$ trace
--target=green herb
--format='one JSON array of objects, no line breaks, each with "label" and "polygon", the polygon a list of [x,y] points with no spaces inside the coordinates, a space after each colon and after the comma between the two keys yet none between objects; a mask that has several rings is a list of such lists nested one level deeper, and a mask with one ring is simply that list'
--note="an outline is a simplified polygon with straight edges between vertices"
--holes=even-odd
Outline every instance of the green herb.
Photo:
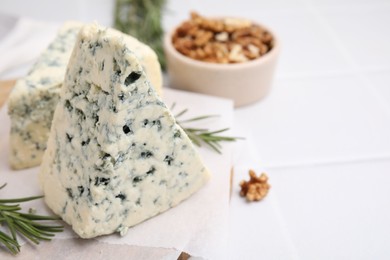
[{"label": "green herb", "polygon": [[149,45],[157,54],[162,68],[165,69],[165,60],[162,43],[163,35],[163,31],[161,23],[162,17],[162,12],[166,2],[166,0],[116,0],[116,4],[114,18],[115,16],[114,26],[119,30],[135,37],[141,41]]},{"label": "green herb", "polygon": [[[182,124],[189,122],[197,121],[213,117],[217,117],[217,115],[207,115],[195,117],[189,119],[181,120],[180,119],[189,109],[185,109],[175,115],[175,117],[177,122],[195,145],[200,146],[204,143],[218,153],[221,153],[221,142],[231,142],[244,138],[236,137],[222,136],[217,134],[219,134],[229,130],[229,128],[226,128],[213,131],[209,131],[208,129],[200,128],[194,128],[186,127]],[[175,106],[175,103],[174,103],[171,108],[172,111]]]},{"label": "green herb", "polygon": [[[35,196],[33,197],[29,197],[13,199],[0,199],[0,224],[7,227],[9,232],[7,233],[0,230],[0,243],[14,255],[20,252],[20,245],[17,238],[17,233],[33,243],[38,245],[41,240],[50,240],[54,236],[56,232],[62,232],[64,227],[60,225],[49,225],[38,221],[59,220],[59,217],[38,215],[31,213],[24,213],[20,212],[21,208],[19,203],[39,199],[44,196]],[[4,188],[7,185],[5,184],[0,187],[0,189]]]}]

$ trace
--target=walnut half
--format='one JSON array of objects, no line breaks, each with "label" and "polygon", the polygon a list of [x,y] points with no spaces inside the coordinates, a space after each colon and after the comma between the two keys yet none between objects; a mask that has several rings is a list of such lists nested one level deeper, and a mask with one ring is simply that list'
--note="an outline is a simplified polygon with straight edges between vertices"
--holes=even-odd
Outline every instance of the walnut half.
[{"label": "walnut half", "polygon": [[263,173],[258,177],[254,171],[249,169],[249,173],[250,179],[249,181],[242,180],[240,183],[241,189],[240,194],[242,197],[246,197],[246,200],[250,202],[255,201],[259,201],[263,199],[268,193],[270,186],[268,183],[268,176],[264,173]]}]

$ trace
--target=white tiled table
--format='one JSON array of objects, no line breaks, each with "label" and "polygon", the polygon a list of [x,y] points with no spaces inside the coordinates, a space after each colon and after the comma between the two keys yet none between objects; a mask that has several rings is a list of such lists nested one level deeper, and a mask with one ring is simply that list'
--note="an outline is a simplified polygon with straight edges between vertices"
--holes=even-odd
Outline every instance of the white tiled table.
[{"label": "white tiled table", "polygon": [[[282,43],[282,53],[272,92],[262,102],[235,110],[236,133],[247,138],[237,146],[235,158],[236,172],[233,192],[237,193],[239,180],[247,177],[247,169],[264,170],[269,174],[272,188],[268,197],[260,203],[247,204],[234,193],[231,204],[230,239],[229,253],[232,259],[390,259],[390,29],[390,2],[386,0],[302,1],[283,1],[233,0],[195,1],[170,0],[164,22],[164,28],[169,29],[188,17],[189,10],[196,10],[205,15],[222,15],[245,16],[271,27],[278,35]],[[79,12],[78,16],[62,14],[61,19],[85,17],[85,13]],[[107,14],[99,13],[99,18],[89,14],[88,19],[101,19],[108,21]],[[16,13],[9,2],[3,10]],[[33,16],[39,17],[39,11],[32,11]],[[108,1],[100,0],[104,6],[109,6]],[[56,20],[49,15],[48,20]]]},{"label": "white tiled table", "polygon": [[235,123],[247,138],[241,149],[237,149],[236,164],[235,192],[238,192],[238,181],[246,176],[248,168],[264,170],[270,175],[271,191],[268,198],[261,203],[247,205],[237,196],[233,196],[231,211],[231,254],[233,259],[388,259],[390,255],[390,51],[390,2],[385,1],[215,1],[210,5],[187,0],[185,4],[178,1],[171,1],[176,16],[166,19],[170,28],[179,20],[185,19],[187,12],[194,9],[209,15],[228,14],[248,17],[275,29],[282,43],[282,53],[273,90],[267,98],[256,104],[235,110]]}]

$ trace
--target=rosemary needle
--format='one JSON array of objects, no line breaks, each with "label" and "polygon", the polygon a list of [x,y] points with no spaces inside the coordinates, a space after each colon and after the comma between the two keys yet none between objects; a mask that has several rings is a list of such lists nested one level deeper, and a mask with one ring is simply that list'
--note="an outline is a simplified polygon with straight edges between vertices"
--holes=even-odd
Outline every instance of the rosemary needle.
[{"label": "rosemary needle", "polygon": [[[204,143],[215,151],[221,154],[221,142],[231,142],[244,138],[237,137],[223,136],[218,134],[225,132],[229,130],[229,128],[225,128],[213,131],[209,131],[208,129],[200,128],[196,128],[186,127],[182,124],[190,122],[196,121],[219,116],[217,115],[209,115],[199,116],[183,120],[180,120],[180,117],[184,115],[189,109],[185,109],[175,115],[175,117],[177,122],[195,145],[200,146]],[[175,107],[175,103],[172,104],[171,109]]]},{"label": "rosemary needle", "polygon": [[[34,197],[29,197],[13,199],[0,199],[0,224],[3,226],[8,228],[8,234],[0,230],[0,242],[10,253],[15,255],[20,252],[20,245],[17,238],[17,234],[21,235],[33,243],[39,244],[40,240],[51,240],[57,232],[62,232],[64,227],[61,225],[54,225],[43,223],[37,221],[59,220],[59,218],[55,216],[45,216],[28,213],[24,213],[20,212],[21,208],[19,203],[39,199],[44,196],[32,196]],[[7,185],[5,184],[0,186],[0,190]]]}]

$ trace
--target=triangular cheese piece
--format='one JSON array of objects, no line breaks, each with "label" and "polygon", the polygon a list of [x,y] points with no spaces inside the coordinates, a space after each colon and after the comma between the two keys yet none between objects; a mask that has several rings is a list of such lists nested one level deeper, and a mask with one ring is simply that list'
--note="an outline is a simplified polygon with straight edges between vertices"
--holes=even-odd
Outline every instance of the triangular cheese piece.
[{"label": "triangular cheese piece", "polygon": [[[67,65],[73,49],[77,35],[83,24],[76,22],[67,22],[61,27],[57,36],[47,49],[43,52],[29,72],[27,76],[18,80],[9,97],[8,102],[8,112],[11,120],[10,143],[10,166],[14,169],[19,169],[28,168],[40,165],[47,142],[55,109],[60,97],[60,91],[62,86]],[[124,40],[129,47],[135,52],[145,71],[148,75],[149,80],[158,93],[162,96],[162,80],[160,67],[156,53],[148,46],[128,35],[123,35]]]},{"label": "triangular cheese piece", "polygon": [[171,208],[190,196],[204,185],[209,178],[209,174],[189,139],[151,86],[138,60],[119,32],[92,25],[84,27],[80,32],[68,66],[60,101],[55,112],[47,148],[43,160],[39,177],[47,205],[68,223],[80,237],[87,238],[118,232],[124,233],[128,228]]}]

